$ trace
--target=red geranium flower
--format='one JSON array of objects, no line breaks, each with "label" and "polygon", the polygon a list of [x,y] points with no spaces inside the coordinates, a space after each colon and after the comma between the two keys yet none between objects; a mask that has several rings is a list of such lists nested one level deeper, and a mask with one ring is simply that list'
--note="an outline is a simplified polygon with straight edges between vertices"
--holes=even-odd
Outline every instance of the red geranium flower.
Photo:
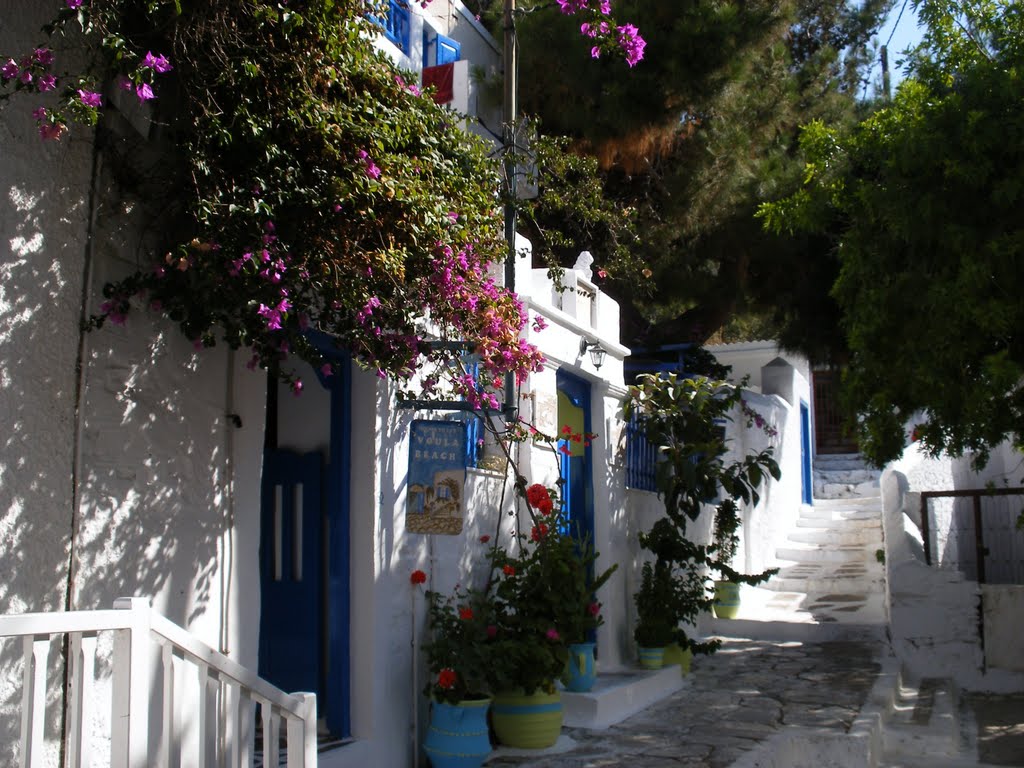
[{"label": "red geranium flower", "polygon": [[570,435],[572,434],[572,430],[570,426],[568,425],[564,425],[561,429],[561,433],[566,435]]},{"label": "red geranium flower", "polygon": [[564,443],[559,446],[558,451],[566,455],[571,455],[571,451],[567,444]]},{"label": "red geranium flower", "polygon": [[460,607],[459,612],[460,619],[465,620],[472,620],[474,616],[473,610],[468,607]]},{"label": "red geranium flower", "polygon": [[491,537],[490,536],[485,534],[479,537],[479,541],[482,543],[487,543],[489,542]]},{"label": "red geranium flower", "polygon": [[503,573],[507,576],[511,576],[515,575],[515,568],[511,565],[507,564],[503,566]]},{"label": "red geranium flower", "polygon": [[599,615],[601,606],[601,604],[597,602],[593,602],[588,606],[588,610],[591,615],[595,617]]},{"label": "red geranium flower", "polygon": [[539,512],[544,515],[548,515],[552,513],[553,509],[553,503],[550,498],[542,500],[540,504],[536,505]]},{"label": "red geranium flower", "polygon": [[550,496],[548,491],[542,484],[534,484],[527,488],[526,495],[527,501],[530,506],[537,508],[545,500],[550,501]]},{"label": "red geranium flower", "polygon": [[548,531],[547,525],[543,523],[539,523],[532,527],[531,534],[531,541],[538,542],[547,535]]},{"label": "red geranium flower", "polygon": [[455,671],[450,668],[445,668],[440,670],[438,676],[437,685],[443,689],[450,689],[454,687],[458,679]]},{"label": "red geranium flower", "polygon": [[412,572],[410,576],[410,580],[412,584],[416,585],[426,583],[427,577],[424,571],[417,569]]}]

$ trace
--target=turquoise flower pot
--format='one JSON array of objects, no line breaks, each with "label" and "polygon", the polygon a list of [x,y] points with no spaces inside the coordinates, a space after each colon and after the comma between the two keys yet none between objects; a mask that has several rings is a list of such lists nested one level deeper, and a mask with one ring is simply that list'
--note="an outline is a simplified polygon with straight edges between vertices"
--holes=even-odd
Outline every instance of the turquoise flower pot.
[{"label": "turquoise flower pot", "polygon": [[491,701],[485,700],[462,701],[455,705],[442,702],[432,702],[431,722],[423,746],[433,768],[480,768],[492,751],[488,733],[487,714]]},{"label": "turquoise flower pot", "polygon": [[570,644],[568,648],[568,667],[567,676],[563,681],[568,691],[580,693],[590,691],[594,686],[596,679],[595,659],[594,652],[596,643],[590,642]]}]

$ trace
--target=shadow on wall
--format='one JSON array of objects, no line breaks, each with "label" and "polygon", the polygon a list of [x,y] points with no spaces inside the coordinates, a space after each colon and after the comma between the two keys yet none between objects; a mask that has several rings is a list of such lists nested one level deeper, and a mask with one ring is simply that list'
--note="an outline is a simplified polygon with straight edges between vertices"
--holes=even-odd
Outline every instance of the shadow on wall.
[{"label": "shadow on wall", "polygon": [[[12,108],[0,115],[0,139],[8,181],[0,183],[0,230],[4,233],[0,266],[0,412],[4,425],[0,448],[0,614],[64,609],[75,526],[71,609],[110,608],[118,596],[150,597],[159,611],[180,625],[201,625],[208,641],[220,634],[226,535],[231,525],[227,447],[226,355],[223,349],[196,351],[168,322],[151,317],[140,306],[123,327],[111,326],[86,336],[81,414],[76,417],[79,320],[85,270],[91,143],[79,136],[39,149],[34,126]],[[102,282],[134,269],[142,222],[114,216],[101,199],[93,241],[96,270],[91,307],[98,306]],[[0,641],[0,765],[14,764],[20,729],[22,653],[20,641]],[[61,656],[57,641],[50,651],[46,733],[55,756],[60,717]],[[98,676],[109,677],[109,667],[100,664]]]}]

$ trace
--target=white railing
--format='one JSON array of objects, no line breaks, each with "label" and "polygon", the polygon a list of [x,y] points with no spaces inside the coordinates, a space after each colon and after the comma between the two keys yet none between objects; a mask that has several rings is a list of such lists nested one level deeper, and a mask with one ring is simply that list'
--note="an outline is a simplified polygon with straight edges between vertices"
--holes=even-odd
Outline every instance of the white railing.
[{"label": "white railing", "polygon": [[[247,768],[253,764],[255,705],[260,704],[263,729],[263,766],[275,768],[279,765],[281,727],[284,720],[288,768],[315,768],[317,759],[315,694],[307,693],[286,694],[153,611],[145,598],[122,598],[115,601],[113,610],[41,613],[0,616],[0,638],[22,637],[24,659],[20,768],[37,768],[43,765],[47,662],[52,637],[68,635],[69,649],[64,768],[90,768],[105,756],[93,755],[91,727],[95,699],[98,634],[112,631],[110,768],[174,768],[178,766]],[[190,686],[199,695],[188,699],[188,726],[178,712],[187,708],[175,696],[183,673],[199,684]],[[152,697],[155,681],[161,681],[161,698]],[[151,724],[157,724],[154,741],[151,745]]]}]

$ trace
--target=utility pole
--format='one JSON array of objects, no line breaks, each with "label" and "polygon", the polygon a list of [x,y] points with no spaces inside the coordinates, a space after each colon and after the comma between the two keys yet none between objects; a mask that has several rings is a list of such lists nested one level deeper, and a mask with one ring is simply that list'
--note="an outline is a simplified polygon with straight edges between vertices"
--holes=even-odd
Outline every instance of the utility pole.
[{"label": "utility pole", "polygon": [[888,63],[887,46],[883,45],[880,50],[880,56],[883,81],[883,89],[886,102],[891,101],[891,95],[890,76]]},{"label": "utility pole", "polygon": [[[517,75],[518,71],[518,46],[515,28],[516,0],[504,0],[504,84],[503,125],[505,202],[504,211],[505,236],[507,247],[504,274],[504,287],[511,292],[515,289],[516,196],[517,192],[516,165],[516,124],[518,113]],[[514,416],[517,411],[514,375],[507,373],[505,379],[504,406],[503,411],[508,418]]]}]

